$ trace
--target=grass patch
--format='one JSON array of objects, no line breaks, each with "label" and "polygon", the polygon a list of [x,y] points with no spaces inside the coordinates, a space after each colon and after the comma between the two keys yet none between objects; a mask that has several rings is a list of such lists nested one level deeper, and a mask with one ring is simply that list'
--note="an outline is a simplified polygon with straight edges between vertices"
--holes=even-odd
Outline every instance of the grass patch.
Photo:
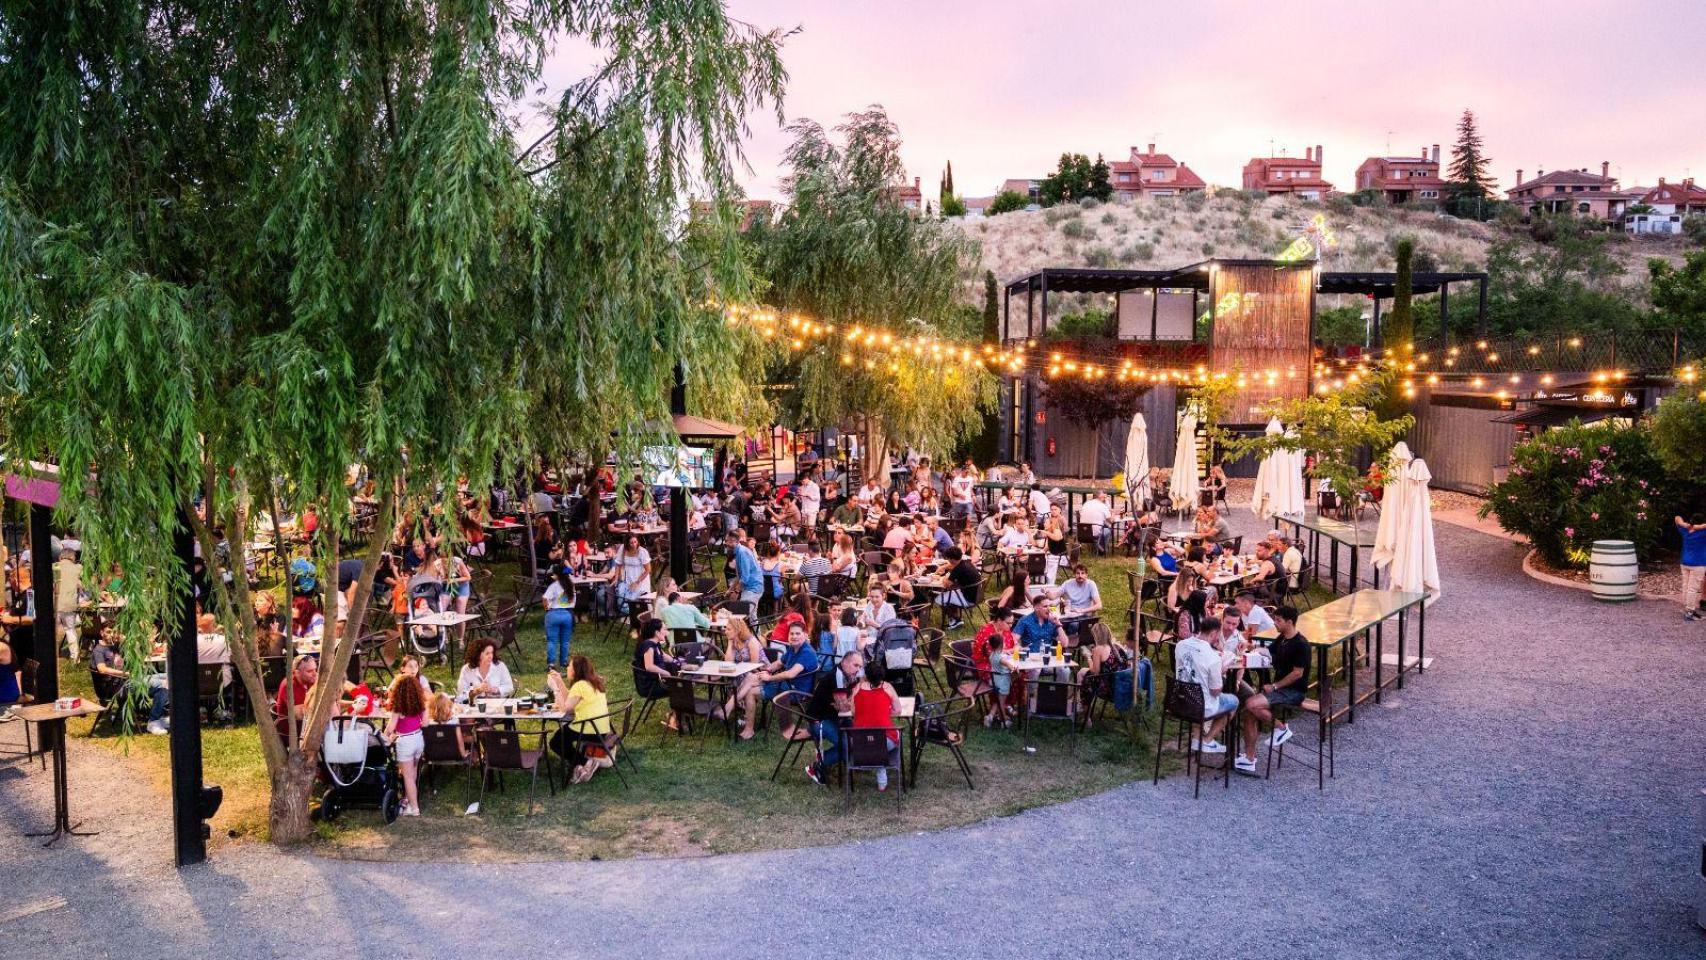
[{"label": "grass patch", "polygon": [[[627,741],[640,769],[628,772],[629,790],[610,771],[551,796],[541,781],[533,817],[526,816],[527,781],[511,774],[505,792],[489,789],[482,813],[471,818],[462,812],[479,795],[477,786],[444,770],[434,793],[423,790],[423,816],[386,827],[375,812],[356,810],[321,828],[318,848],[326,855],[376,859],[501,861],[697,855],[826,844],[908,831],[941,829],[1089,795],[1149,775],[1152,740],[1134,741],[1112,718],[1080,735],[1073,755],[1064,723],[1038,721],[1032,730],[1036,753],[1024,753],[1018,733],[974,727],[965,746],[977,788],[969,791],[949,756],[939,748],[926,749],[917,790],[906,794],[897,815],[892,794],[877,794],[869,774],[859,777],[851,810],[845,810],[840,789],[814,786],[795,763],[770,780],[782,743],[773,735],[731,745],[716,728],[702,740],[681,738],[661,726],[661,710]],[[224,787],[225,801],[213,824],[216,836],[265,839],[268,787],[255,727],[214,727],[203,730],[205,779]],[[583,623],[577,630],[573,650],[590,655],[608,681],[612,701],[632,694],[627,640],[620,631]],[[141,735],[126,739],[105,735],[88,740],[100,749],[126,754],[163,795],[169,782],[167,738]],[[1131,601],[1125,575],[1133,560],[1089,557],[1093,575],[1103,589],[1105,622],[1122,632]],[[511,668],[522,691],[544,690],[542,615],[535,609],[519,625],[527,658]],[[66,692],[90,693],[86,665],[63,664]],[[456,666],[434,664],[427,672],[435,680],[453,685]],[[73,721],[73,734],[88,738],[89,721]]]}]

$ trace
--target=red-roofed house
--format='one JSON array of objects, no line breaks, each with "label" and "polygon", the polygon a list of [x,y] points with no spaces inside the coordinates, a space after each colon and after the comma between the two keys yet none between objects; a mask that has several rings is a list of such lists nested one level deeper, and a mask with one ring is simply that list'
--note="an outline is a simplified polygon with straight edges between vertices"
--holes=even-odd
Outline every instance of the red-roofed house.
[{"label": "red-roofed house", "polygon": [[[738,200],[734,203],[741,211],[741,222],[737,228],[744,233],[756,222],[772,223],[776,220],[777,208],[775,202],[768,200]],[[713,210],[713,204],[708,201],[694,200],[691,204],[691,214],[696,217],[709,215]]]},{"label": "red-roofed house", "polygon": [[1640,196],[1639,202],[1652,208],[1652,212],[1629,214],[1624,218],[1624,227],[1627,233],[1674,235],[1681,233],[1683,220],[1691,216],[1706,216],[1706,190],[1696,186],[1692,178],[1687,178],[1679,183],[1669,183],[1663,178],[1659,178],[1658,186]]},{"label": "red-roofed house", "polygon": [[1023,196],[1030,202],[1034,203],[1039,201],[1041,180],[1036,178],[1008,178],[1003,181],[997,190],[997,194],[1008,192],[1016,192]]},{"label": "red-roofed house", "polygon": [[1424,147],[1417,157],[1369,157],[1357,168],[1355,186],[1356,191],[1378,191],[1392,204],[1401,204],[1413,201],[1437,201],[1441,196],[1446,182],[1440,177],[1440,146],[1435,144],[1430,152]]},{"label": "red-roofed house", "polygon": [[1609,162],[1603,162],[1600,174],[1592,174],[1585,168],[1570,170],[1539,171],[1535,178],[1525,181],[1522,177],[1523,170],[1517,170],[1516,185],[1507,191],[1507,197],[1513,203],[1532,213],[1571,214],[1606,220],[1620,220],[1627,206],[1640,200],[1641,192],[1619,190],[1619,179],[1609,176]]},{"label": "red-roofed house", "polygon": [[1151,143],[1144,152],[1133,146],[1128,160],[1114,160],[1109,165],[1111,182],[1116,195],[1122,197],[1151,196],[1169,196],[1202,191],[1206,186],[1203,180],[1184,164],[1165,154],[1155,152],[1155,144]]},{"label": "red-roofed house", "polygon": [[915,177],[911,185],[902,184],[891,188],[891,196],[903,207],[914,212],[923,212],[924,208],[920,177]]},{"label": "red-roofed house", "polygon": [[1279,157],[1253,158],[1243,167],[1243,188],[1247,190],[1260,190],[1271,194],[1292,193],[1308,200],[1319,200],[1331,193],[1333,186],[1322,178],[1322,146],[1306,148],[1305,158]]}]

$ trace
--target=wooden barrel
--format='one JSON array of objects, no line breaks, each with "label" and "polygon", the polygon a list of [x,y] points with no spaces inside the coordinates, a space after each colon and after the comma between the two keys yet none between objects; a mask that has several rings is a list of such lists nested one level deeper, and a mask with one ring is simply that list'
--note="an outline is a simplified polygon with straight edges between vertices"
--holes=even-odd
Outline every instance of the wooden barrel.
[{"label": "wooden barrel", "polygon": [[1601,602],[1618,603],[1633,601],[1637,596],[1637,560],[1633,543],[1626,540],[1597,540],[1593,542],[1590,560],[1590,576],[1593,597]]}]

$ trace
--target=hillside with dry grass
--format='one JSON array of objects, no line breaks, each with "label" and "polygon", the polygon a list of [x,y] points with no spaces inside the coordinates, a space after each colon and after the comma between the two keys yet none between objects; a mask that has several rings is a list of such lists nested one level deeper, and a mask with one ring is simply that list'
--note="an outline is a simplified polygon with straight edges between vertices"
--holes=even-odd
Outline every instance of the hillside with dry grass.
[{"label": "hillside with dry grass", "polygon": [[[1270,258],[1282,252],[1321,213],[1339,242],[1322,258],[1325,270],[1392,270],[1394,243],[1402,235],[1416,239],[1419,269],[1474,272],[1485,268],[1489,245],[1508,236],[1527,246],[1534,243],[1516,227],[1462,220],[1422,211],[1388,207],[1358,207],[1342,202],[1312,203],[1285,196],[1259,197],[1234,190],[1220,190],[1212,195],[1064,205],[960,222],[960,228],[982,245],[982,265],[1003,283],[1043,267],[1087,267],[1133,269],[1172,269],[1210,258]],[[1619,282],[1638,298],[1644,295],[1647,258],[1662,257],[1679,263],[1686,248],[1680,241],[1629,240],[1620,236],[1612,238],[1612,253],[1626,268]]]}]

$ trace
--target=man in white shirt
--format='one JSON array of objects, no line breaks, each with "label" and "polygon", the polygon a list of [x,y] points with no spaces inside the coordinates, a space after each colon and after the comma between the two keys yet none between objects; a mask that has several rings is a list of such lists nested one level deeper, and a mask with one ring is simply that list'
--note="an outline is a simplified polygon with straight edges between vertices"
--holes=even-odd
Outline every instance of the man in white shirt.
[{"label": "man in white shirt", "polygon": [[1029,502],[1030,512],[1034,515],[1036,523],[1041,524],[1047,519],[1050,511],[1051,502],[1047,494],[1041,487],[1037,486],[1032,488],[1029,494]]},{"label": "man in white shirt", "polygon": [[1286,575],[1287,584],[1290,589],[1297,589],[1299,585],[1299,576],[1303,568],[1304,560],[1302,553],[1289,538],[1282,536],[1277,538],[1283,549],[1280,566],[1282,570]]},{"label": "man in white shirt", "polygon": [[950,502],[950,516],[971,518],[973,512],[973,500],[976,482],[971,472],[966,467],[962,466],[955,471],[948,484],[948,491]]},{"label": "man in white shirt", "polygon": [[869,505],[881,502],[882,496],[881,488],[874,479],[867,479],[860,488],[855,498],[862,504]]},{"label": "man in white shirt", "polygon": [[809,470],[797,486],[797,492],[804,531],[810,531],[816,528],[817,518],[821,508],[821,491]]},{"label": "man in white shirt", "polygon": [[997,547],[1005,549],[1021,549],[1032,545],[1032,538],[1029,532],[1027,521],[1022,517],[1017,517],[1006,529],[1001,535],[997,543]]},{"label": "man in white shirt", "polygon": [[1105,493],[1099,491],[1078,508],[1077,517],[1079,523],[1089,525],[1094,538],[1097,553],[1106,553],[1110,545],[1110,528],[1108,522],[1111,515],[1111,506]]},{"label": "man in white shirt", "polygon": [[[1204,718],[1208,723],[1207,739],[1201,740],[1200,751],[1206,754],[1221,754],[1227,750],[1217,739],[1238,706],[1237,696],[1223,691],[1222,659],[1209,640],[1220,632],[1220,621],[1214,617],[1204,617],[1199,623],[1197,633],[1178,641],[1174,653],[1175,681],[1197,683],[1203,690]],[[1199,730],[1193,725],[1193,741],[1199,737]]]},{"label": "man in white shirt", "polygon": [[1235,597],[1235,605],[1248,629],[1256,633],[1276,630],[1276,625],[1266,610],[1257,603],[1254,593],[1249,591],[1242,591]]}]

